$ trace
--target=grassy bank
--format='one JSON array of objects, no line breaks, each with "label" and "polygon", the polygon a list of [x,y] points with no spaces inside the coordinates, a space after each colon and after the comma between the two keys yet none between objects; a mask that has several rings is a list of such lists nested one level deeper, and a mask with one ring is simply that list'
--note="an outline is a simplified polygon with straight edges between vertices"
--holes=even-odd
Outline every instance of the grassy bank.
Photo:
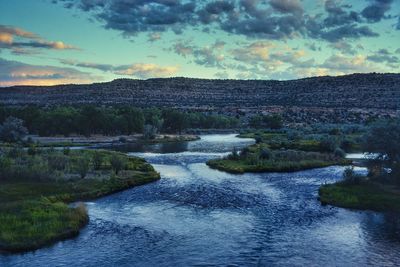
[{"label": "grassy bank", "polygon": [[356,209],[380,211],[400,211],[400,192],[399,188],[391,186],[368,182],[364,182],[359,184],[350,184],[339,182],[339,183],[327,185],[323,185],[319,190],[319,198],[322,204],[327,204],[339,207]]},{"label": "grassy bank", "polygon": [[[299,150],[281,148],[277,149],[269,143],[262,140],[255,144],[247,147],[240,151],[232,151],[232,153],[226,157],[219,159],[215,159],[207,161],[207,165],[212,168],[231,173],[260,172],[292,172],[315,168],[325,167],[335,165],[347,165],[351,163],[351,161],[344,159],[342,155],[337,155],[334,153],[310,151],[307,148],[305,151]],[[271,136],[281,135],[280,132]]]},{"label": "grassy bank", "polygon": [[207,162],[207,165],[214,169],[216,169],[230,173],[237,174],[248,172],[292,172],[316,168],[320,168],[335,165],[347,165],[349,162],[345,160],[308,160],[306,159],[298,161],[289,161],[285,160],[273,161],[275,160],[262,161],[258,163],[252,163],[247,160],[245,160],[215,159],[217,160],[211,160]]},{"label": "grassy bank", "polygon": [[139,185],[151,182],[159,179],[159,174],[147,163],[142,159],[134,157],[128,157],[120,153],[107,151],[74,151],[64,152],[46,150],[30,155],[25,151],[19,151],[17,158],[11,150],[9,151],[2,151],[0,177],[0,251],[18,252],[36,249],[60,240],[76,236],[81,228],[86,225],[89,219],[85,207],[81,205],[70,207],[66,203],[97,198]]}]

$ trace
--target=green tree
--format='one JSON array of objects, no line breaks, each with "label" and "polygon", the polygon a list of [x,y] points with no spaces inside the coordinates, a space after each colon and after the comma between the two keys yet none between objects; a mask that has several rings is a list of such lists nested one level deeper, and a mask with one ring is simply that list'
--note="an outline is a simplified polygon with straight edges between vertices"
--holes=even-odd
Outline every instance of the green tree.
[{"label": "green tree", "polygon": [[364,150],[368,152],[377,154],[377,157],[375,159],[376,164],[373,164],[374,167],[378,166],[391,168],[390,176],[394,178],[400,184],[400,119],[395,120],[383,121],[375,124],[371,127],[370,131],[366,134],[364,139],[363,146]]},{"label": "green tree", "polygon": [[8,117],[0,127],[0,140],[4,142],[17,142],[22,140],[28,132],[26,128],[24,127],[23,122],[22,120],[14,117]]}]

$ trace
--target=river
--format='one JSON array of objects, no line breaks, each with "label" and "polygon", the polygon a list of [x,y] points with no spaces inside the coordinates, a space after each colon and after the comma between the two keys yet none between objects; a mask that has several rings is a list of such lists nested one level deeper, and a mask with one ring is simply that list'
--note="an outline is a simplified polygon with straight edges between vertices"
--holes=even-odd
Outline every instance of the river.
[{"label": "river", "polygon": [[157,145],[125,146],[118,149],[142,157],[151,163],[162,176],[160,181],[132,189],[87,203],[91,221],[77,238],[56,243],[52,246],[28,253],[0,256],[0,266],[212,266],[400,266],[400,216],[396,214],[349,210],[321,205],[317,200],[317,192],[320,184],[336,182],[342,175],[344,167],[331,167],[291,173],[273,173],[234,175],[210,169],[204,163],[209,159],[225,155],[235,147],[243,147],[252,143],[252,139],[240,139],[232,135],[207,135],[195,142]]}]

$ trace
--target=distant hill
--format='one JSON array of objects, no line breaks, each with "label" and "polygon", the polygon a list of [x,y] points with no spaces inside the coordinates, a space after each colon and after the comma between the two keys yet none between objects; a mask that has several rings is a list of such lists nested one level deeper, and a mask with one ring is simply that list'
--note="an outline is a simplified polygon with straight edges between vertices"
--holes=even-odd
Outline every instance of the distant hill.
[{"label": "distant hill", "polygon": [[334,77],[327,76],[285,81],[263,80],[222,80],[179,78],[153,79],[144,80],[118,79],[110,82],[85,85],[31,86],[19,86],[0,88],[0,104],[9,105],[24,105],[28,104],[47,105],[72,104],[94,104],[98,105],[121,104],[130,104],[136,106],[152,106],[165,107],[231,109],[236,108],[259,108],[271,106],[296,107],[308,108],[313,107],[341,109],[353,108],[367,109],[400,110],[400,74],[372,74],[356,74]]}]

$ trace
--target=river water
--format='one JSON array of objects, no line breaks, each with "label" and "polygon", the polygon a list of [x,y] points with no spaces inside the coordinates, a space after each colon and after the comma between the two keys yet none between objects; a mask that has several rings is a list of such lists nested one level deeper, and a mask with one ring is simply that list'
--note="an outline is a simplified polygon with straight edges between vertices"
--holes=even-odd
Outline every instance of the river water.
[{"label": "river water", "polygon": [[160,181],[132,189],[87,203],[91,221],[77,238],[58,243],[52,246],[25,254],[0,256],[0,266],[198,266],[389,266],[400,266],[400,216],[396,214],[354,211],[322,205],[316,200],[319,185],[337,181],[343,173],[344,167],[331,167],[291,173],[274,173],[233,175],[210,169],[204,164],[207,160],[225,155],[235,147],[242,147],[251,144],[254,140],[237,138],[233,135],[205,135],[200,140],[188,143],[123,147],[118,149],[147,159],[162,176]]}]

